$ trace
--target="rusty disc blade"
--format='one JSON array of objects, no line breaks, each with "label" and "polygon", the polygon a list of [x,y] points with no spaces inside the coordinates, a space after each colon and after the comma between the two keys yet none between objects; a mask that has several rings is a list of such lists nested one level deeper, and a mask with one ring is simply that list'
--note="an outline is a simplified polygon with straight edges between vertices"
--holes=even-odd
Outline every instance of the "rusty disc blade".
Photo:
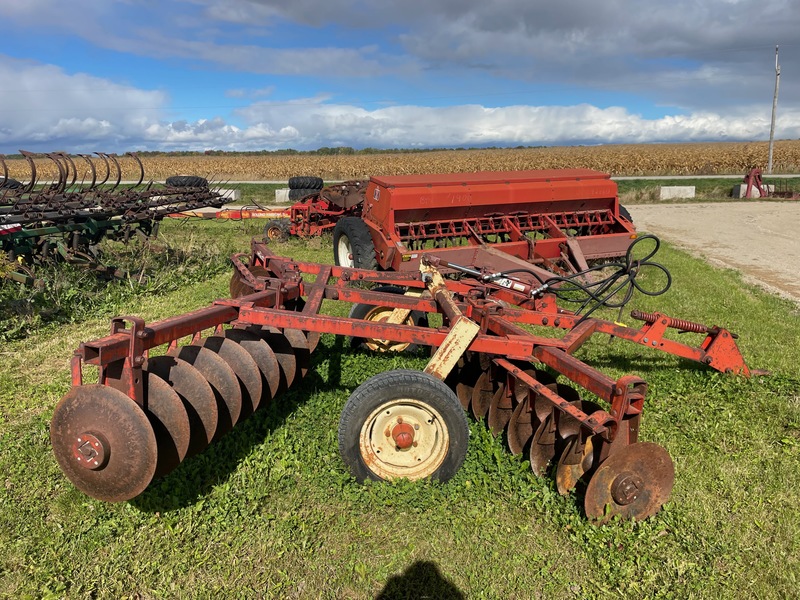
[{"label": "rusty disc blade", "polygon": [[277,393],[280,382],[280,369],[274,353],[267,343],[254,333],[238,329],[229,329],[224,332],[225,337],[237,343],[248,352],[256,363],[262,375],[262,397],[257,407],[274,398]]},{"label": "rusty disc blade", "polygon": [[487,414],[495,392],[495,387],[492,379],[490,370],[485,370],[480,375],[473,389],[470,405],[471,412],[477,420],[483,419]]},{"label": "rusty disc blade", "polygon": [[[556,379],[549,373],[542,370],[527,368],[524,372],[549,388],[555,390],[556,386]],[[517,403],[521,402],[527,397],[529,390],[529,386],[520,379],[515,379],[514,384],[514,397]]]},{"label": "rusty disc blade", "polygon": [[248,351],[236,342],[223,336],[213,335],[199,340],[198,344],[216,353],[228,364],[235,374],[240,384],[241,400],[241,406],[240,411],[233,423],[237,422],[252,415],[261,400],[263,390],[261,372],[256,362]]},{"label": "rusty disc blade", "polygon": [[[309,353],[313,353],[317,346],[321,338],[321,332],[303,332],[304,337],[305,336],[307,341],[306,345]],[[307,304],[301,296],[299,298],[287,301],[286,304],[286,309],[295,312],[302,312]]]},{"label": "rusty disc blade", "polygon": [[[234,270],[229,287],[231,298],[237,298],[254,293],[254,289],[247,284],[240,276],[238,271]],[[269,272],[263,267],[257,265],[248,268],[255,277],[262,277],[269,276]]]},{"label": "rusty disc blade", "polygon": [[250,289],[246,285],[241,279],[238,271],[234,271],[230,280],[229,287],[230,297],[234,299],[238,298],[247,294],[246,290]]},{"label": "rusty disc blade", "polygon": [[455,388],[456,394],[464,410],[469,410],[470,405],[474,388],[482,372],[476,360],[466,360],[458,372],[458,379]]},{"label": "rusty disc blade", "polygon": [[217,403],[212,388],[200,372],[189,363],[175,356],[169,355],[149,358],[145,366],[146,370],[169,384],[182,401],[188,417],[190,430],[190,441],[185,458],[201,453],[211,442],[217,429],[218,419],[218,412]]},{"label": "rusty disc blade", "polygon": [[510,451],[515,456],[523,453],[526,446],[533,436],[537,424],[532,413],[528,408],[528,401],[523,401],[516,405],[508,423],[507,430],[507,438]]},{"label": "rusty disc blade", "polygon": [[183,402],[179,396],[167,382],[154,373],[149,371],[147,362],[143,368],[145,373],[144,384],[145,410],[155,434],[158,448],[158,455],[157,466],[154,478],[160,478],[174,470],[186,456],[190,444],[191,432],[188,414]]},{"label": "rusty disc blade", "polygon": [[601,464],[589,481],[586,491],[584,505],[587,517],[595,520],[600,524],[606,523],[617,515],[624,519],[642,520],[656,513],[668,498],[673,487],[675,474],[673,462],[665,449],[657,444],[646,442],[638,442],[622,448],[611,455]]},{"label": "rusty disc blade", "polygon": [[54,454],[62,470],[79,490],[97,499],[110,502],[129,500],[144,491],[151,481],[156,470],[158,455],[156,436],[144,411],[122,392],[104,385],[94,384],[73,387],[61,400],[56,407],[51,421],[50,434]]},{"label": "rusty disc blade", "polygon": [[248,330],[258,335],[270,346],[279,364],[281,376],[278,394],[286,391],[294,382],[296,377],[298,378],[297,362],[295,358],[293,347],[287,338],[278,330],[267,327],[251,326]]},{"label": "rusty disc blade", "polygon": [[[569,439],[578,435],[581,429],[581,422],[563,411],[557,411],[556,416],[556,424],[559,435],[562,439]],[[586,414],[590,415],[599,410],[601,406],[590,400],[579,400],[570,401],[569,404],[579,409]]]},{"label": "rusty disc blade", "polygon": [[488,426],[493,436],[497,436],[504,430],[510,419],[513,411],[511,402],[511,398],[506,395],[506,386],[505,382],[501,382],[490,403],[488,414]]},{"label": "rusty disc blade", "polygon": [[187,362],[200,372],[212,389],[216,402],[218,418],[212,441],[217,440],[223,435],[232,429],[240,414],[242,402],[241,389],[238,379],[226,361],[209,349],[196,345],[190,345],[177,348],[168,353]]},{"label": "rusty disc blade", "polygon": [[552,412],[545,417],[545,419],[538,426],[531,440],[529,455],[531,466],[533,471],[537,476],[541,476],[546,472],[548,464],[555,456],[555,447],[556,429],[554,425]]},{"label": "rusty disc blade", "polygon": [[589,436],[583,442],[580,436],[573,436],[568,442],[567,446],[561,454],[556,471],[556,482],[558,491],[562,495],[568,495],[571,490],[575,488],[579,480],[591,475],[598,460],[601,447],[601,440],[595,440],[595,436]]},{"label": "rusty disc blade", "polygon": [[[556,454],[560,454],[556,471],[556,478],[557,488],[560,494],[567,495],[584,475],[591,474],[592,467],[596,464],[597,455],[601,447],[601,442],[595,444],[592,437],[581,431],[581,422],[566,413],[556,411],[556,425],[559,436],[564,440],[562,449],[556,448]],[[569,403],[589,415],[600,410],[600,406],[589,400],[574,400]]]},{"label": "rusty disc blade", "polygon": [[311,365],[309,341],[301,330],[291,329],[284,329],[282,334],[286,337],[293,349],[300,377],[305,377]]}]

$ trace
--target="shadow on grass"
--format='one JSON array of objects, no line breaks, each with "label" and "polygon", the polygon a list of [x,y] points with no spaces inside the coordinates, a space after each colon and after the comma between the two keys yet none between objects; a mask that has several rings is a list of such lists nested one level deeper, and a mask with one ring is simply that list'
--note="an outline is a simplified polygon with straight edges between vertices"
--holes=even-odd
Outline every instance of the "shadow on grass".
[{"label": "shadow on grass", "polygon": [[708,366],[689,359],[654,351],[640,356],[633,357],[610,353],[599,356],[594,356],[586,360],[587,364],[600,371],[610,368],[618,369],[627,373],[637,373],[641,375],[668,370],[693,371],[712,373],[717,371]]},{"label": "shadow on grass", "polygon": [[[238,423],[233,429],[203,451],[180,464],[177,469],[160,480],[153,482],[144,493],[130,501],[137,509],[150,513],[171,511],[192,505],[218,485],[228,479],[238,466],[269,434],[282,426],[286,420],[310,395],[315,390],[332,390],[340,388],[341,355],[344,351],[345,337],[337,336],[332,346],[328,347],[321,344],[311,356],[311,364],[305,377],[264,405],[248,418]],[[329,380],[323,379],[314,367],[324,360],[330,361]]]},{"label": "shadow on grass", "polygon": [[413,600],[431,599],[442,600],[461,600],[467,597],[452,582],[442,575],[434,562],[426,561],[418,561],[413,564],[401,574],[390,577],[383,589],[375,596],[376,600],[396,600],[400,599]]}]

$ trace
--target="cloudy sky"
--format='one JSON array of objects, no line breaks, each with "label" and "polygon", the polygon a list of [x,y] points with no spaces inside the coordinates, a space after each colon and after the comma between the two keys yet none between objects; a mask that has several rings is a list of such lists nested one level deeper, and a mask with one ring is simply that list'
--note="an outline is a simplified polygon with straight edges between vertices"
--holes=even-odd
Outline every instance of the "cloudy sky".
[{"label": "cloudy sky", "polygon": [[767,139],[774,87],[775,45],[780,45],[781,81],[776,138],[800,138],[800,0],[560,0],[554,3],[525,0],[132,0],[0,0],[0,152],[64,150],[68,151],[309,149],[343,145],[357,148],[498,146]]}]

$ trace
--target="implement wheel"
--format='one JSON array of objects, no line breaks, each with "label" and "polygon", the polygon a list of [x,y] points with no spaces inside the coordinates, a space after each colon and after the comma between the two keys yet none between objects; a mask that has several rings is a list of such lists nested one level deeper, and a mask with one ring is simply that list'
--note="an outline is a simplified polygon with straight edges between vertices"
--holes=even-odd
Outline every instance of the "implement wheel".
[{"label": "implement wheel", "polygon": [[[363,347],[376,352],[414,352],[419,347],[415,344],[368,338],[352,337],[351,346],[355,348]],[[349,318],[358,319],[373,322],[383,322],[388,320],[392,314],[394,309],[391,307],[366,304],[354,304],[349,313]],[[406,325],[427,327],[428,323],[426,313],[419,311],[411,311],[402,323]],[[389,285],[375,287],[372,291],[404,295],[406,291],[401,287]]]},{"label": "implement wheel", "polygon": [[367,226],[361,218],[355,217],[344,217],[335,224],[333,235],[334,259],[335,265],[350,268],[359,268],[376,270],[378,266],[374,245]]},{"label": "implement wheel", "polygon": [[339,449],[343,460],[357,480],[390,480],[401,478],[414,480],[431,477],[446,482],[460,469],[466,454],[469,435],[466,417],[456,396],[441,380],[422,372],[406,370],[394,370],[379,374],[366,381],[353,392],[343,410],[338,431]]},{"label": "implement wheel", "polygon": [[290,223],[289,219],[274,219],[267,222],[264,229],[264,233],[263,237],[265,242],[275,241],[278,242],[285,241],[289,238]]}]

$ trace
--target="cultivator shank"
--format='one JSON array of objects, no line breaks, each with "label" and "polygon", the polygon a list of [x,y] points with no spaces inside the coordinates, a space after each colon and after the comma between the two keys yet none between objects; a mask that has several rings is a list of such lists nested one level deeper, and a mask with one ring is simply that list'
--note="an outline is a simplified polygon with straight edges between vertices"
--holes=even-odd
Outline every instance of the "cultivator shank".
[{"label": "cultivator shank", "polygon": [[[581,316],[558,307],[554,294],[483,277],[446,278],[453,269],[426,259],[417,272],[382,272],[303,262],[273,255],[265,245],[254,242],[250,256],[235,255],[230,299],[215,301],[212,306],[150,324],[132,316],[113,319],[110,336],[81,344],[72,361],[73,388],[56,407],[51,428],[54,451],[63,471],[85,493],[110,502],[140,495],[154,477],[163,476],[302,378],[322,332],[350,337],[355,345],[368,342],[375,348],[426,346],[435,350],[424,372],[390,371],[368,380],[355,391],[342,412],[338,442],[343,459],[357,479],[451,478],[464,459],[468,437],[464,409],[486,422],[495,436],[504,432],[511,452],[526,456],[537,475],[553,468],[559,492],[566,494],[585,483],[586,516],[604,522],[615,516],[643,519],[658,511],[669,495],[675,478],[671,459],[660,445],[638,441],[648,384],[637,376],[610,377],[573,355],[594,336],[603,334],[696,361],[719,371],[750,374],[730,332],[657,314],[634,314],[644,323],[641,329]],[[330,316],[321,312],[325,299],[353,304],[349,317]],[[704,336],[698,345],[681,343],[664,336],[671,328]],[[99,367],[99,384],[84,385],[84,366]],[[441,327],[427,327],[428,316],[441,315]],[[548,329],[561,329],[564,335],[546,335]]]}]

